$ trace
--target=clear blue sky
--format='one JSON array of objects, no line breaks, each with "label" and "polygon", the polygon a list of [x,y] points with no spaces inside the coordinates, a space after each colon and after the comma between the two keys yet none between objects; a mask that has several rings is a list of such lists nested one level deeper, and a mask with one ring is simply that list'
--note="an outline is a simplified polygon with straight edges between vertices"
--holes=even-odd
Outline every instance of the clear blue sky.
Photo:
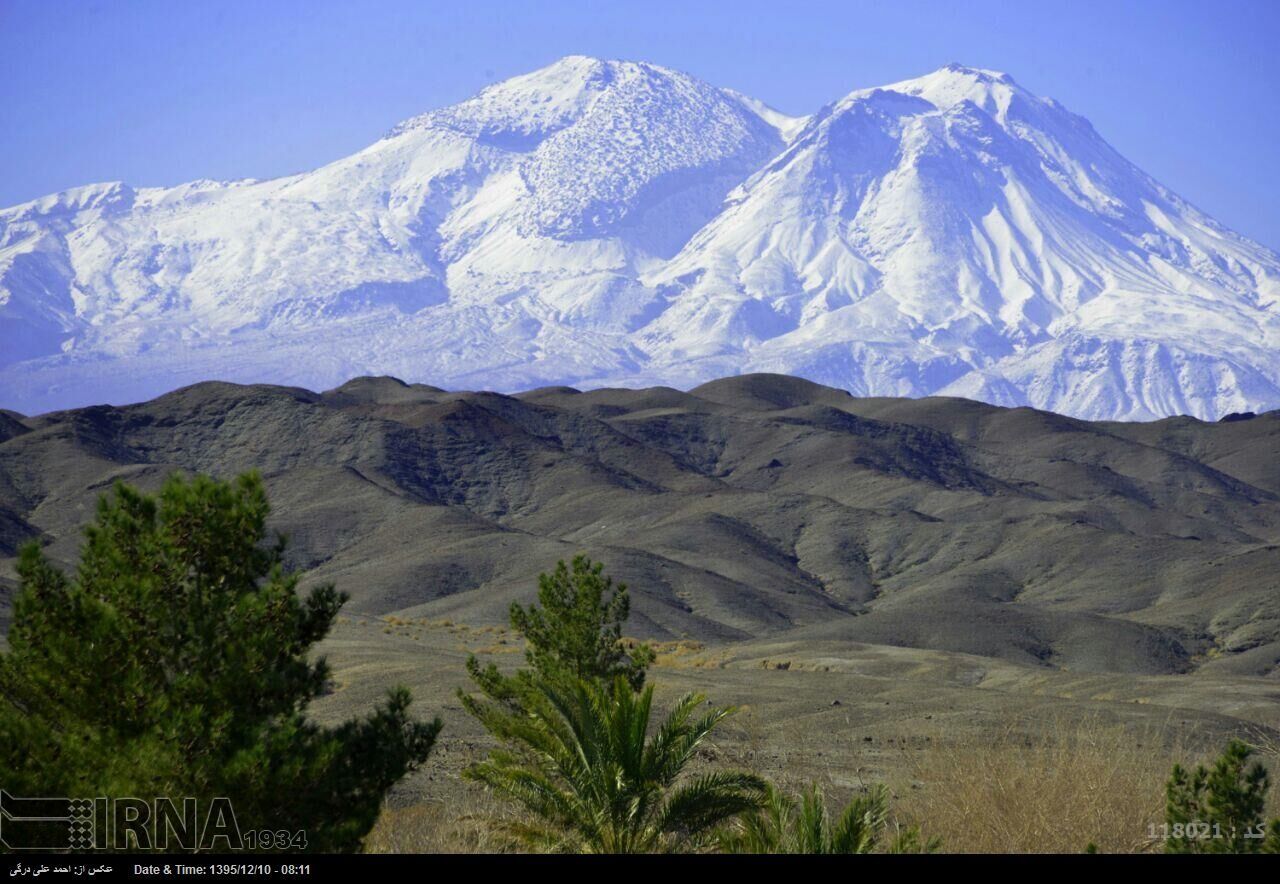
[{"label": "clear blue sky", "polygon": [[269,177],[312,168],[366,146],[401,119],[464,98],[490,83],[573,53],[657,62],[748,93],[792,114],[807,113],[851,90],[922,74],[951,61],[1003,70],[1040,95],[1051,95],[1088,118],[1115,147],[1166,184],[1240,232],[1280,250],[1280,0],[1178,0],[1111,2],[1028,0],[878,0],[739,2],[567,2],[346,0],[0,0],[0,206],[79,184],[118,179],[139,185],[169,185],[196,178]]}]

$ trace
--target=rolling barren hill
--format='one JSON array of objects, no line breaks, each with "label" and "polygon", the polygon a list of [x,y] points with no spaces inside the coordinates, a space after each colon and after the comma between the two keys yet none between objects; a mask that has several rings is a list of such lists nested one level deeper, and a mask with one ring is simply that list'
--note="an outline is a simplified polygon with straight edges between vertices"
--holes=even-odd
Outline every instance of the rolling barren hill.
[{"label": "rolling barren hill", "polygon": [[1280,412],[1220,424],[1178,418],[1143,424],[1093,423],[1024,408],[1007,409],[959,399],[866,399],[783,375],[749,375],[710,382],[691,391],[545,388],[513,396],[454,392],[382,378],[361,378],[322,394],[295,388],[204,383],[128,407],[92,407],[32,417],[0,412],[0,581],[7,611],[16,548],[28,538],[42,538],[55,558],[72,562],[95,499],[118,479],[153,488],[174,468],[223,476],[257,467],[268,480],[276,527],[291,537],[291,564],[350,593],[349,614],[444,618],[476,625],[502,622],[510,601],[533,595],[533,575],[583,550],[633,588],[632,632],[657,639],[689,638],[715,646],[769,641],[826,648],[867,644],[959,652],[1042,668],[1092,673],[1280,676]]}]

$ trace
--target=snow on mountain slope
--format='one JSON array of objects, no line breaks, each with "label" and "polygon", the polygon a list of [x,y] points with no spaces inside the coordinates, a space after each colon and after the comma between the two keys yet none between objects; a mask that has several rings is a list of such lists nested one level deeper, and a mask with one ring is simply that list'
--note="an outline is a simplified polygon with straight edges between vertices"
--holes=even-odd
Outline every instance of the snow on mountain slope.
[{"label": "snow on mountain slope", "polygon": [[853,93],[815,116],[784,153],[735,193],[725,211],[648,281],[654,285],[686,283],[679,301],[641,334],[644,348],[658,356],[750,370],[784,371],[870,395],[954,394],[1093,417],[1146,418],[1186,412],[1209,418],[1230,410],[1280,405],[1275,347],[1280,340],[1280,262],[1274,254],[1221,228],[1121,158],[1079,117],[1027,93],[1005,75],[952,66],[920,79]]},{"label": "snow on mountain slope", "polygon": [[751,99],[657,66],[573,57],[493,86],[468,101],[409,120],[365,150],[313,172],[270,181],[198,182],[167,190],[96,184],[0,211],[0,406],[27,410],[139,398],[210,377],[326,386],[356,374],[387,373],[446,386],[521,388],[544,383],[693,385],[724,374],[761,370],[794,373],[863,394],[969,396],[1003,404],[1027,404],[1091,418],[1148,418],[1183,412],[1206,418],[1280,406],[1280,258],[1204,216],[1114,152],[1084,119],[1024,90],[1004,74],[952,65],[915,80],[854,92],[809,118],[788,118]]}]

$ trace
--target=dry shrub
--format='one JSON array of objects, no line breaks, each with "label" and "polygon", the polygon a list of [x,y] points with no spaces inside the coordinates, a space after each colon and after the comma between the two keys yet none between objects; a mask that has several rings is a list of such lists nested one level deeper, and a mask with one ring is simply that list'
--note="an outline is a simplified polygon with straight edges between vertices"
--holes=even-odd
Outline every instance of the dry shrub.
[{"label": "dry shrub", "polygon": [[1260,759],[1271,762],[1280,762],[1280,730],[1258,724],[1250,724],[1239,737],[1251,746]]},{"label": "dry shrub", "polygon": [[931,835],[940,836],[947,852],[1003,853],[1082,852],[1091,842],[1104,852],[1142,852],[1157,849],[1148,827],[1163,820],[1164,786],[1174,763],[1189,757],[1166,737],[1167,729],[1139,731],[1091,718],[1072,721],[1056,720],[950,742],[938,735],[910,768],[912,782],[899,790],[899,810]]},{"label": "dry shrub", "polygon": [[474,653],[478,655],[497,655],[523,653],[523,648],[500,641],[499,643],[482,646],[474,649]]},{"label": "dry shrub", "polygon": [[703,662],[702,655],[705,650],[703,643],[690,640],[674,640],[664,642],[652,641],[647,644],[655,654],[654,665],[661,668],[692,668],[700,666]]},{"label": "dry shrub", "polygon": [[364,853],[441,853],[450,854],[511,852],[514,848],[512,841],[494,823],[494,809],[480,796],[469,793],[446,802],[432,801],[400,808],[386,807],[365,841]]}]

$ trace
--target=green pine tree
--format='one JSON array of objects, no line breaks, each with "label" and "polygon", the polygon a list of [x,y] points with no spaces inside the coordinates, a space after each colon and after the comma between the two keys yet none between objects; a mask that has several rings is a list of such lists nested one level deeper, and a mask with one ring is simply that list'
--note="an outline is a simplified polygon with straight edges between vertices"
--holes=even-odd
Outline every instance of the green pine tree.
[{"label": "green pine tree", "polygon": [[[387,789],[429,754],[441,724],[411,719],[408,691],[397,688],[373,715],[328,729],[307,719],[307,705],[325,689],[329,674],[324,660],[308,661],[308,654],[329,630],[346,597],[325,585],[299,596],[297,577],[282,566],[283,542],[264,546],[268,502],[260,478],[252,473],[231,483],[171,476],[156,499],[122,484],[100,500],[74,575],[68,576],[48,562],[35,544],[22,549],[8,652],[0,656],[0,780],[12,795],[197,798],[202,811],[211,797],[229,797],[239,828],[303,831],[308,850],[353,851],[374,823]],[[158,847],[154,820],[150,835],[136,848]]]},{"label": "green pine tree", "polygon": [[522,634],[527,643],[526,658],[527,667],[510,676],[502,674],[493,663],[483,667],[473,655],[467,662],[466,667],[482,698],[473,697],[460,690],[458,694],[466,710],[477,715],[486,701],[502,705],[510,713],[520,710],[520,697],[540,682],[560,682],[571,686],[577,679],[596,681],[610,690],[620,676],[633,692],[643,689],[646,672],[656,656],[647,645],[629,646],[622,638],[622,628],[630,613],[630,599],[625,583],[614,586],[611,578],[604,575],[602,563],[594,563],[584,555],[577,555],[569,566],[561,560],[552,574],[539,574],[538,603],[526,608],[515,602],[510,606],[510,625]]},{"label": "green pine tree", "polygon": [[544,678],[563,674],[582,679],[596,679],[610,685],[618,675],[624,677],[632,690],[639,691],[643,686],[646,670],[655,656],[645,644],[628,649],[622,641],[621,629],[630,614],[630,599],[626,585],[619,583],[615,589],[611,578],[604,575],[602,563],[594,563],[584,555],[577,555],[568,566],[561,560],[553,573],[539,575],[538,605],[530,605],[527,609],[513,602],[510,612],[510,624],[524,636],[528,644],[527,661],[534,671]]},{"label": "green pine tree", "polygon": [[1269,785],[1268,773],[1261,763],[1248,764],[1254,750],[1240,740],[1232,740],[1224,752],[1209,769],[1201,765],[1191,772],[1176,764],[1166,787],[1166,822],[1168,829],[1165,853],[1280,853],[1280,818],[1265,822],[1266,798]]}]

